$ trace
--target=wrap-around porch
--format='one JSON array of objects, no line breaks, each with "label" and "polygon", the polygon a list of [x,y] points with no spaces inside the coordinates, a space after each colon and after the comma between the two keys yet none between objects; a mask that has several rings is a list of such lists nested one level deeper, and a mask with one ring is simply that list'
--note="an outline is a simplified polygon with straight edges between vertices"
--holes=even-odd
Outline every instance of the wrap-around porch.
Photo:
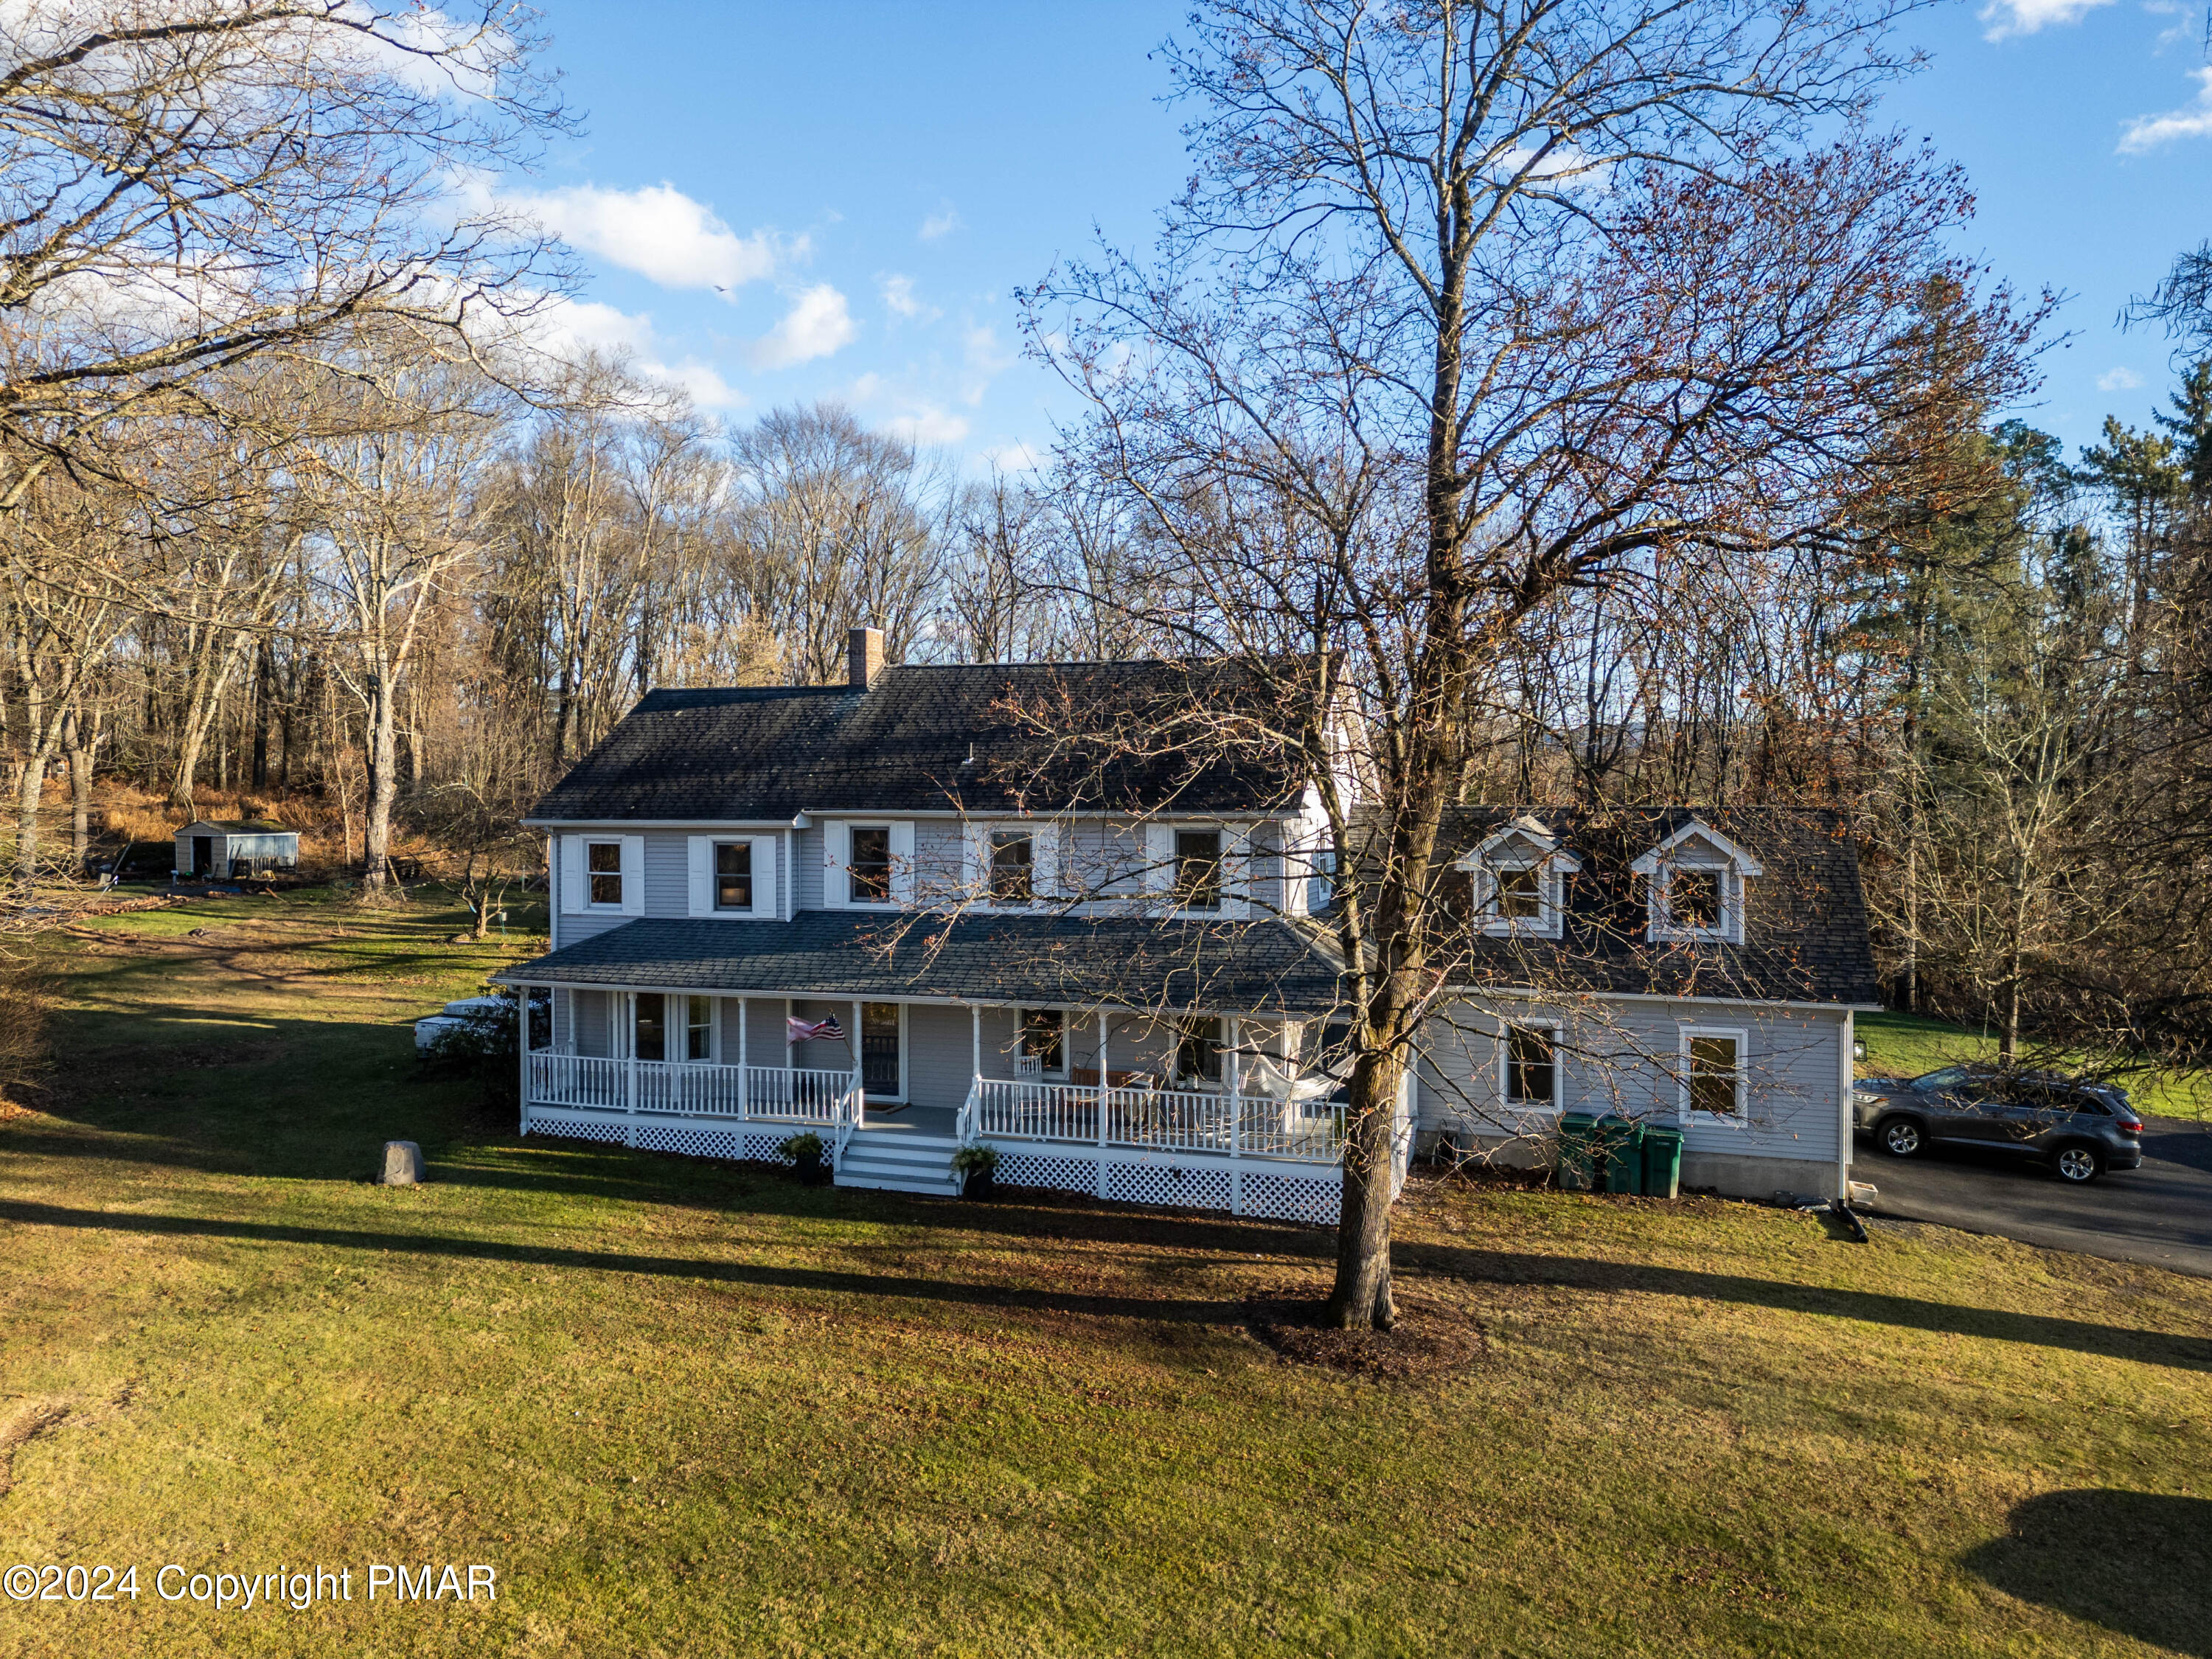
[{"label": "wrap-around porch", "polygon": [[[1000,1182],[1322,1223],[1335,1219],[1345,1128],[1342,1092],[1315,1066],[1321,1036],[1314,1021],[903,998],[884,1000],[565,986],[554,988],[550,1042],[524,1053],[524,1132],[588,1138],[705,1156],[772,1158],[787,1137],[810,1129],[822,1136],[842,1184],[873,1184],[864,1152],[874,1148],[942,1149],[987,1144],[999,1151]],[[1412,1141],[1407,1101],[1398,1110],[1399,1174]]]}]

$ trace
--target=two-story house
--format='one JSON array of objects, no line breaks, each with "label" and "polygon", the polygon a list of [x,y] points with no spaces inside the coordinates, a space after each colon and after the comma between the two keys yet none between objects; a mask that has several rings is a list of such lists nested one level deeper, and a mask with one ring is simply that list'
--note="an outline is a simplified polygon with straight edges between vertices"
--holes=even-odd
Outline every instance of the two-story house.
[{"label": "two-story house", "polygon": [[[876,631],[854,629],[847,684],[652,692],[532,812],[549,842],[553,949],[499,978],[550,997],[550,1040],[524,1054],[524,1130],[717,1157],[769,1157],[793,1133],[820,1133],[840,1183],[949,1194],[957,1146],[994,1145],[1002,1182],[1321,1223],[1336,1217],[1343,1105],[1327,1060],[1342,1008],[1339,961],[1311,907],[1329,902],[1319,818],[1290,754],[1174,743],[1054,753],[1050,711],[1227,707],[1246,681],[1234,664],[1127,663],[884,667]],[[1772,1163],[1831,1188],[1848,1157],[1850,1008],[1872,979],[1849,847],[1788,814],[1749,828],[1680,813],[1655,818],[1634,871],[1621,832],[1498,813],[1455,821],[1471,940],[1399,1109],[1400,1170],[1419,1132],[1510,1141],[1571,1104],[1607,1101],[1695,1124],[1690,1177],[1771,1191]],[[1614,952],[1605,942],[1633,890],[1665,896],[1658,935]],[[1817,916],[1830,958],[1795,979],[1779,972]],[[1798,1097],[1826,1064],[1828,1131]],[[1804,882],[1841,904],[1778,902]]]}]

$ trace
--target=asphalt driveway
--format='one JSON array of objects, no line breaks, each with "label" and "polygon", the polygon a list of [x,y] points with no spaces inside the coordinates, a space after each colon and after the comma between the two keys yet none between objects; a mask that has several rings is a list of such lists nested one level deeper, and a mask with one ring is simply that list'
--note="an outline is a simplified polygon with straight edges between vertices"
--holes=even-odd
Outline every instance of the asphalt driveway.
[{"label": "asphalt driveway", "polygon": [[2064,1183],[2039,1162],[1968,1147],[1936,1147],[1915,1160],[1888,1158],[1863,1133],[1857,1139],[1852,1177],[1878,1187],[1873,1213],[2010,1237],[2030,1244],[2147,1263],[2212,1278],[2212,1125],[2147,1116],[2142,1140],[2145,1161],[2139,1170],[2112,1171],[2084,1187]]}]

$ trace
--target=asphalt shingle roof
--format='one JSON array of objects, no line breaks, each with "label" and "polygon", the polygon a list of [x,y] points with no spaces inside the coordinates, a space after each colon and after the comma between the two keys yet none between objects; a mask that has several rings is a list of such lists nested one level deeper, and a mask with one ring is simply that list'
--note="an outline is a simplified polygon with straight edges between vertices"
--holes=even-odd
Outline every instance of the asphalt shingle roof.
[{"label": "asphalt shingle roof", "polygon": [[[1583,860],[1580,873],[1565,876],[1566,916],[1561,940],[1480,936],[1455,953],[1462,959],[1452,977],[1470,985],[1733,999],[1866,1005],[1881,1002],[1857,860],[1846,817],[1831,810],[1766,807],[1699,809],[1680,806],[1604,809],[1469,806],[1448,813],[1439,857],[1455,860],[1524,814],[1544,823],[1564,849]],[[1765,872],[1747,882],[1744,943],[1648,941],[1644,890],[1628,866],[1692,820],[1702,823],[1755,857]]]},{"label": "asphalt shingle roof", "polygon": [[1194,922],[1127,917],[979,915],[902,919],[848,912],[808,911],[787,923],[641,918],[501,973],[501,982],[589,985],[830,997],[946,997],[991,1003],[1108,1005],[1143,1008],[1325,1013],[1334,1006],[1338,973],[1323,944],[1282,921]]},{"label": "asphalt shingle roof", "polygon": [[845,687],[653,690],[532,811],[530,822],[784,821],[804,811],[1017,811],[1030,805],[1211,812],[1265,811],[1288,804],[1295,793],[1291,760],[1257,748],[1158,740],[1050,752],[1039,725],[1070,731],[1168,731],[1194,711],[1218,713],[1253,693],[1249,676],[1235,664],[1127,662],[1046,665],[923,665],[885,668],[865,693]]}]

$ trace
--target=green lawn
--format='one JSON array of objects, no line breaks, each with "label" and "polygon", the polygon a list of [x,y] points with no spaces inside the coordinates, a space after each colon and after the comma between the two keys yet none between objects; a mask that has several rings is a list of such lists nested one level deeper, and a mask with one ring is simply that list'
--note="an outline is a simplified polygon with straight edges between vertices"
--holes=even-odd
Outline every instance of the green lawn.
[{"label": "green lawn", "polygon": [[[381,915],[305,898],[228,902],[117,921],[56,947],[68,1001],[51,1090],[0,1129],[0,1444],[14,1449],[0,1513],[0,1563],[137,1564],[136,1603],[0,1605],[0,1656],[927,1654],[2212,1654],[2212,1282],[1922,1228],[1844,1243],[1809,1218],[1751,1207],[1412,1185],[1400,1227],[1399,1273],[1414,1327],[1465,1351],[1441,1370],[1383,1378],[1283,1362],[1247,1329],[1244,1297],[1325,1285],[1327,1233],[1079,1203],[973,1206],[798,1187],[767,1171],[516,1138],[460,1085],[416,1077],[405,1021],[477,983],[500,951],[447,944],[459,914],[423,906]],[[210,1574],[349,1566],[357,1600],[300,1612],[161,1601],[150,1575],[165,1562]],[[495,1566],[498,1601],[363,1601],[370,1562]],[[434,1181],[412,1191],[367,1182],[380,1141],[420,1139]]]},{"label": "green lawn", "polygon": [[[1958,1060],[1994,1060],[1998,1046],[1994,1036],[1919,1016],[1887,1012],[1857,1015],[1855,1030],[1867,1043],[1868,1056],[1856,1068],[1860,1076],[1915,1076]],[[2184,1119],[2212,1119],[2212,1073],[2130,1076],[2121,1079],[2138,1109],[2160,1115]]]}]

